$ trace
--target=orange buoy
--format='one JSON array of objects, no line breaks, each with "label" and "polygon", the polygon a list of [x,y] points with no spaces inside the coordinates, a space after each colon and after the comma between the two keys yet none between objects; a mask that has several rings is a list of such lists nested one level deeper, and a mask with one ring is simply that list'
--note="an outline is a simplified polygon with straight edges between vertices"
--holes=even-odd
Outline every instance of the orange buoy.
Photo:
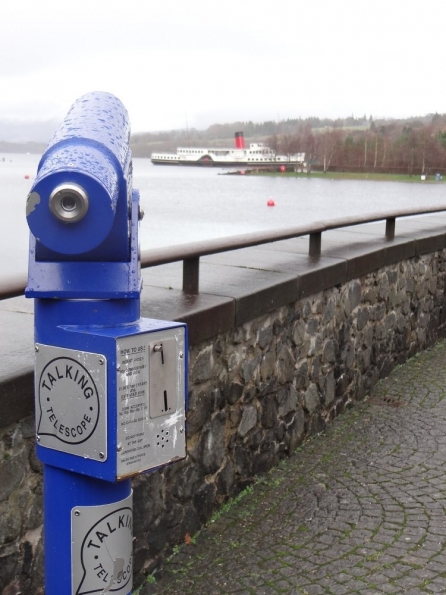
[{"label": "orange buoy", "polygon": [[282,173],[286,171],[286,169],[284,165],[281,165],[280,168],[280,172],[282,172]]},{"label": "orange buoy", "polygon": [[267,206],[271,207],[276,206],[276,205],[275,201],[271,198],[267,201]]},{"label": "orange buoy", "polygon": [[25,179],[29,179],[30,177],[27,173],[24,177]]}]

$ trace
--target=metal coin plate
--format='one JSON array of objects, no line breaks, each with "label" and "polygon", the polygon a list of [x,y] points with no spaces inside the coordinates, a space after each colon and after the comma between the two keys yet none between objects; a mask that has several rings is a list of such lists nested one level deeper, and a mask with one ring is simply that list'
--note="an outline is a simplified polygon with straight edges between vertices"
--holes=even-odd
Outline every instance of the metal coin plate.
[{"label": "metal coin plate", "polygon": [[126,595],[132,590],[133,568],[132,550],[133,531],[132,494],[127,498],[119,502],[97,506],[81,506],[73,508],[71,513],[72,555],[72,595],[102,594],[109,593],[116,595]]},{"label": "metal coin plate", "polygon": [[185,334],[183,326],[169,329],[120,338],[117,342],[117,436],[118,442],[117,465],[117,478],[125,478],[185,457],[186,452],[185,429]]},{"label": "metal coin plate", "polygon": [[107,400],[107,380],[106,376],[107,366],[106,358],[100,354],[36,344],[35,367],[36,430],[38,443],[44,447],[94,460],[105,461],[107,457],[107,424],[106,420]]}]

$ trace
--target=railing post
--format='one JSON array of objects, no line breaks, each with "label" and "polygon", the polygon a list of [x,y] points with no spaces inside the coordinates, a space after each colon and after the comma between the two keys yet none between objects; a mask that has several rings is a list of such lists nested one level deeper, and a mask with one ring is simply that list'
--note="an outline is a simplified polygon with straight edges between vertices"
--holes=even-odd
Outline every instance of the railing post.
[{"label": "railing post", "polygon": [[310,233],[309,242],[309,255],[312,256],[320,256],[321,252],[321,237],[322,233],[320,232],[313,232],[315,233]]},{"label": "railing post", "polygon": [[199,257],[183,259],[183,292],[190,294],[199,294]]},{"label": "railing post", "polygon": [[395,226],[396,218],[392,217],[394,218],[387,218],[386,221],[386,227],[385,236],[387,240],[393,240],[395,236]]}]

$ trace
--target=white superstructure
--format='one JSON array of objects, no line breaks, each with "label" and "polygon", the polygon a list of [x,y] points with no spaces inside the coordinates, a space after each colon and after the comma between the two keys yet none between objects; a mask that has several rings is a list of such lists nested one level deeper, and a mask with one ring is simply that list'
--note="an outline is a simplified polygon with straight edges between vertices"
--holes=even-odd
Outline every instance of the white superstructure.
[{"label": "white superstructure", "polygon": [[290,164],[303,165],[305,160],[305,153],[299,153],[291,155],[278,155],[269,147],[263,143],[251,143],[247,149],[244,145],[243,133],[236,133],[236,148],[178,148],[176,153],[154,153],[150,156],[153,164],[185,165],[208,166],[240,166],[283,165]]}]

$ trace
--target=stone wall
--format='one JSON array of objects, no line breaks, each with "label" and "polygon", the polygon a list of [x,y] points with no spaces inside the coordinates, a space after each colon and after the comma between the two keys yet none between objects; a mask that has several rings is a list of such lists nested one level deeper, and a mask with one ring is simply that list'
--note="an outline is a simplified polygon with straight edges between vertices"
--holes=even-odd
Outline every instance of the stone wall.
[{"label": "stone wall", "polygon": [[[144,573],[154,569],[174,544],[183,542],[186,534],[193,535],[221,504],[252,482],[254,476],[264,473],[282,458],[291,454],[301,442],[314,433],[320,432],[333,417],[354,402],[365,398],[378,380],[388,375],[392,368],[445,335],[444,322],[446,249],[398,263],[268,313],[213,339],[190,347],[188,434],[188,459],[134,480],[135,586],[141,583]],[[27,419],[2,430],[0,436],[0,587],[2,595],[42,593],[42,487],[39,462],[35,459],[33,419]]]}]

